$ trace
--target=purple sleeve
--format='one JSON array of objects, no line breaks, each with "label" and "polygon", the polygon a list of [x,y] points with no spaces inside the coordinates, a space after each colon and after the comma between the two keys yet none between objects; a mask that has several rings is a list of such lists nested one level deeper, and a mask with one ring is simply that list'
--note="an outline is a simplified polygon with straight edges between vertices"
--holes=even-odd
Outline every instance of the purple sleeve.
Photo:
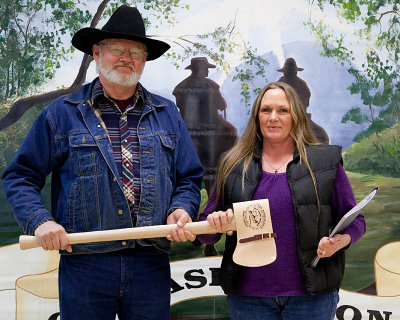
[{"label": "purple sleeve", "polygon": [[[332,211],[336,216],[338,222],[350,209],[351,209],[357,204],[355,199],[351,185],[349,180],[342,166],[343,165],[339,165],[336,175],[336,179],[334,185],[332,199]],[[364,234],[366,230],[366,225],[364,216],[361,212],[353,221],[343,232],[343,234],[349,234],[351,238],[350,246],[357,242]]]},{"label": "purple sleeve", "polygon": [[[216,201],[215,197],[216,195],[216,191],[217,190],[213,189],[210,197],[203,211],[200,215],[198,221],[206,221],[209,214],[215,211],[221,210],[223,207],[222,203],[223,203],[222,199],[220,199],[218,206],[213,211]],[[205,244],[211,244],[215,243],[219,241],[222,235],[221,233],[216,233],[218,234],[197,235],[197,239],[201,242]]]}]

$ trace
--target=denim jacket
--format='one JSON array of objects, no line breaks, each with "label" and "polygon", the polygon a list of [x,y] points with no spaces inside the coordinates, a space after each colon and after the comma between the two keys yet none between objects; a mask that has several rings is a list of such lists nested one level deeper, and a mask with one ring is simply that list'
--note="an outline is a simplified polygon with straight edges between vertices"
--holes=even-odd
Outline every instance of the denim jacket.
[{"label": "denim jacket", "polygon": [[[68,233],[83,232],[134,227],[131,218],[127,201],[122,190],[122,183],[118,173],[108,136],[89,104],[93,82],[83,86],[73,93],[60,98],[43,110],[35,122],[16,155],[4,173],[3,184],[7,198],[24,233],[32,235],[37,226],[47,220],[54,220],[63,226]],[[175,208],[183,208],[193,219],[197,212],[200,201],[200,188],[203,170],[185,124],[176,107],[171,101],[143,90],[145,99],[143,112],[137,128],[140,146],[141,194],[136,226],[165,225],[168,212]],[[73,253],[109,252],[134,245],[134,240],[73,245]],[[46,176],[52,172],[51,214],[46,208],[40,193],[45,183]],[[165,251],[169,250],[169,242],[165,237],[140,241],[144,245],[153,245]]]}]

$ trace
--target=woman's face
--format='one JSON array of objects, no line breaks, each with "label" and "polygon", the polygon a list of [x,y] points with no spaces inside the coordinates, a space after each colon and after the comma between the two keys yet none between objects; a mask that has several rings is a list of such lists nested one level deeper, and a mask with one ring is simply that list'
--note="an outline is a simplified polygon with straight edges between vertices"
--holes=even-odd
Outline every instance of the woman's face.
[{"label": "woman's face", "polygon": [[293,139],[290,136],[290,132],[293,125],[293,120],[289,103],[285,93],[282,89],[278,88],[274,89],[269,89],[264,95],[262,99],[258,115],[261,132],[264,140],[273,143],[285,142],[289,139]]}]

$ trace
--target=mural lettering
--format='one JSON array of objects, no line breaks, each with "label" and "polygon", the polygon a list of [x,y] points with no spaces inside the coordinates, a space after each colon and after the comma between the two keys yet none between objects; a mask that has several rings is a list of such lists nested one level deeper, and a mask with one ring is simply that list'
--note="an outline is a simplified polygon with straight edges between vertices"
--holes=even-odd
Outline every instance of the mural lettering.
[{"label": "mural lettering", "polygon": [[[338,320],[363,320],[362,315],[360,310],[353,306],[349,305],[343,305],[339,307],[338,307],[336,312],[336,316]],[[392,312],[384,311],[381,312],[377,310],[366,310],[369,315],[369,316],[368,320],[390,320],[390,315],[392,315]],[[345,319],[345,314],[348,309],[351,309],[353,313],[353,317],[351,319],[347,317]],[[349,312],[347,312],[347,315],[349,315]],[[382,316],[382,312],[383,314],[385,317]]]},{"label": "mural lettering", "polygon": [[60,313],[58,312],[56,313],[54,313],[54,314],[50,316],[48,320],[57,320],[59,317]]},{"label": "mural lettering", "polygon": [[203,269],[193,269],[189,270],[184,273],[184,279],[188,281],[184,283],[184,286],[181,285],[171,278],[171,295],[177,292],[185,289],[185,285],[187,289],[197,289],[205,287],[208,283],[209,286],[220,286],[218,274],[219,275],[220,268],[208,268],[211,272],[211,277],[206,276]]},{"label": "mural lettering", "polygon": [[373,319],[380,320],[389,320],[389,316],[392,315],[392,312],[385,311],[381,312],[385,315],[385,318],[383,318],[383,317],[379,311],[375,310],[367,310],[367,311],[369,314],[369,320],[375,320]]}]

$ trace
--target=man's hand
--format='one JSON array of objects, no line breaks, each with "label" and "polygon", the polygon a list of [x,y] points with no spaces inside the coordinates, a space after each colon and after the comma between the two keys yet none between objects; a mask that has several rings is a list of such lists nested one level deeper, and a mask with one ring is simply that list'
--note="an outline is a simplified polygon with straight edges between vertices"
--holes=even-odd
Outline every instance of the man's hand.
[{"label": "man's hand", "polygon": [[59,224],[54,221],[47,221],[41,225],[36,229],[34,234],[38,239],[41,245],[44,250],[67,250],[68,252],[72,252],[71,245],[68,244],[67,234],[64,228]]},{"label": "man's hand", "polygon": [[185,210],[181,209],[177,209],[174,211],[168,216],[167,221],[167,225],[172,224],[177,224],[177,228],[173,229],[171,233],[172,234],[167,235],[167,239],[171,241],[184,242],[188,240],[193,241],[195,240],[196,236],[191,233],[191,232],[183,230],[183,226],[187,223],[192,221],[192,220],[189,215]]},{"label": "man's hand", "polygon": [[317,253],[318,257],[323,258],[330,257],[337,251],[347,246],[351,242],[351,238],[350,235],[346,234],[336,234],[330,239],[327,237],[323,237],[320,241],[318,246]]}]

